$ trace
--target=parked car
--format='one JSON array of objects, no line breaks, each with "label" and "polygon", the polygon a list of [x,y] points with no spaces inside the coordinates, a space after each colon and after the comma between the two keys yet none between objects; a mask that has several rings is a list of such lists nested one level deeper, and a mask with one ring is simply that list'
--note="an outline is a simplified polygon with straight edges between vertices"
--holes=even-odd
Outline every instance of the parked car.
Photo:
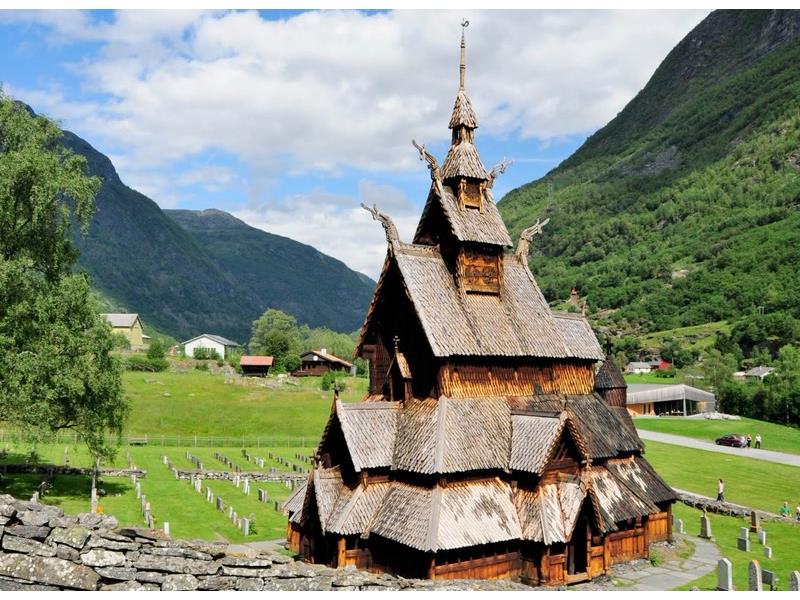
[{"label": "parked car", "polygon": [[745,435],[735,434],[727,434],[716,439],[715,442],[718,445],[730,446],[739,448],[746,447],[747,443]]}]

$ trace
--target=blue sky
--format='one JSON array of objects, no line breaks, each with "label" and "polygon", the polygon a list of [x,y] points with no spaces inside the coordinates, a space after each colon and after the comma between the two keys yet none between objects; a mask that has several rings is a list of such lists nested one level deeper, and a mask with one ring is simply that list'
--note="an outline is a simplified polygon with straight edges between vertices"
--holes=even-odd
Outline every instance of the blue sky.
[{"label": "blue sky", "polygon": [[55,119],[111,157],[124,182],[154,199],[162,208],[221,208],[260,228],[309,243],[375,278],[385,253],[382,230],[359,207],[360,202],[376,203],[396,219],[402,238],[411,238],[430,180],[410,141],[417,138],[442,159],[449,143],[447,122],[458,83],[459,22],[469,18],[467,87],[480,122],[476,141],[487,168],[507,157],[515,162],[495,185],[495,197],[548,172],[626,105],[676,43],[705,16],[707,11],[415,11],[384,12],[218,11],[0,11],[0,80],[8,93]]}]

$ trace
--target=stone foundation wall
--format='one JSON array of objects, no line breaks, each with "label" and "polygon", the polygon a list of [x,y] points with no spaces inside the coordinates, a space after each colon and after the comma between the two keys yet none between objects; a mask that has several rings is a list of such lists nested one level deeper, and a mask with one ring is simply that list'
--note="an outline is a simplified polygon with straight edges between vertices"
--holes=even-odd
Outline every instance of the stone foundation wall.
[{"label": "stone foundation wall", "polygon": [[529,590],[528,586],[508,581],[423,581],[360,572],[352,569],[335,569],[296,561],[285,555],[273,552],[232,552],[223,544],[195,541],[173,540],[160,531],[140,528],[119,528],[117,520],[111,516],[87,513],[66,517],[61,509],[43,504],[17,500],[7,495],[0,495],[0,590],[333,590],[423,589],[462,590]]}]

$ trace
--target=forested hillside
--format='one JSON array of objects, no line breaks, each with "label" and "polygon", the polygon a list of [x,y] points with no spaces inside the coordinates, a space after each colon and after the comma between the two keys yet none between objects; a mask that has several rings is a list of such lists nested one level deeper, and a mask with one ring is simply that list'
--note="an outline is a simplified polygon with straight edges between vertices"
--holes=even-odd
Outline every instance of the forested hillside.
[{"label": "forested hillside", "polygon": [[205,332],[223,335],[242,343],[249,339],[251,323],[268,308],[278,308],[294,315],[300,323],[315,327],[327,327],[339,332],[351,332],[360,326],[375,283],[362,274],[354,272],[341,262],[299,242],[255,229],[221,211],[176,211],[170,219],[154,201],[125,185],[120,179],[111,161],[78,136],[66,131],[62,143],[88,159],[90,173],[101,178],[102,186],[96,200],[97,210],[85,239],[74,233],[80,251],[79,266],[90,273],[93,285],[102,296],[105,309],[111,312],[138,312],[145,323],[180,340]]},{"label": "forested hillside", "polygon": [[547,176],[508,193],[498,206],[514,235],[539,217],[551,219],[542,236],[536,238],[531,267],[549,300],[566,300],[573,285],[587,300],[595,325],[607,326],[612,333],[644,332],[724,320],[735,320],[746,314],[784,312],[800,316],[800,145],[800,11],[714,11],[669,54],[643,90],[609,124],[590,137],[580,149]]}]

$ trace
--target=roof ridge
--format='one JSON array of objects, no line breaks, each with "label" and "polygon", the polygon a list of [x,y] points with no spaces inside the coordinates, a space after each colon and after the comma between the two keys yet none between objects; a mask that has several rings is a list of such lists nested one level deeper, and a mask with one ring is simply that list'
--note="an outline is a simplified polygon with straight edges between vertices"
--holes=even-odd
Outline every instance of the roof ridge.
[{"label": "roof ridge", "polygon": [[440,473],[444,466],[444,450],[446,430],[446,418],[448,397],[442,395],[437,402],[437,426],[435,447],[434,450],[434,473]]},{"label": "roof ridge", "polygon": [[431,495],[431,506],[430,514],[431,514],[428,531],[426,537],[426,545],[428,550],[434,552],[438,550],[440,512],[441,508],[442,494],[442,488],[437,483],[432,490]]}]

